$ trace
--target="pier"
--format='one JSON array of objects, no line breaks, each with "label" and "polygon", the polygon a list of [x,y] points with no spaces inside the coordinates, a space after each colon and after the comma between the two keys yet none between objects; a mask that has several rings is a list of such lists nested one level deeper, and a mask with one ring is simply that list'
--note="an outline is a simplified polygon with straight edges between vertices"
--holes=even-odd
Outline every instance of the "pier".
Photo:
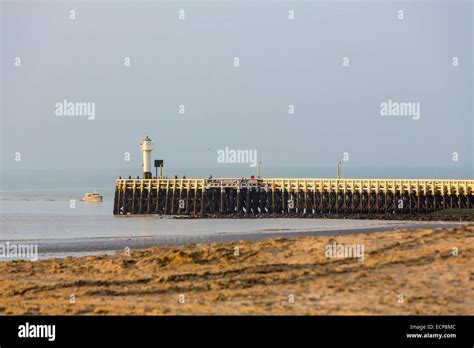
[{"label": "pier", "polygon": [[253,179],[231,178],[188,178],[184,179],[148,178],[146,179],[117,179],[116,184],[114,202],[114,214],[121,215],[156,214],[167,215],[240,215],[244,216],[255,215],[272,215],[303,216],[323,214],[383,214],[426,213],[449,208],[473,209],[474,180],[408,179],[325,179],[303,178],[263,178]]}]

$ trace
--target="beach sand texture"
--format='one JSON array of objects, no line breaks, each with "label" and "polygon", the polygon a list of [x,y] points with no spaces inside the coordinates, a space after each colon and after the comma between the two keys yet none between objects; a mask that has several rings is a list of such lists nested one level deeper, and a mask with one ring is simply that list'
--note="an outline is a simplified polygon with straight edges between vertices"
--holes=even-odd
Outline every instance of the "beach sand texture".
[{"label": "beach sand texture", "polygon": [[[0,314],[103,315],[200,315],[204,314],[255,315],[277,314],[294,315],[359,315],[474,315],[474,224],[452,229],[398,231],[328,237],[307,237],[161,247],[142,250],[131,250],[129,255],[120,252],[115,255],[29,261],[0,262]],[[354,258],[328,258],[324,249],[329,242],[339,245],[356,244],[364,246],[364,262]],[[453,248],[458,248],[458,256],[454,255]]]}]

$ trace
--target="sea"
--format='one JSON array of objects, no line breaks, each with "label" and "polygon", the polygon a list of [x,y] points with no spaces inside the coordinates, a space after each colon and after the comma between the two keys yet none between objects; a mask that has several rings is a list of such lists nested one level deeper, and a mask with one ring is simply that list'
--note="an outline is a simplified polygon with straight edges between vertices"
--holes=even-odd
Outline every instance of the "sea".
[{"label": "sea", "polygon": [[[33,243],[39,245],[40,257],[57,257],[90,255],[98,253],[112,253],[129,248],[139,248],[165,244],[205,243],[269,237],[286,237],[296,235],[331,235],[378,230],[390,230],[413,226],[418,226],[422,223],[401,221],[330,219],[266,218],[242,219],[179,219],[154,215],[146,216],[113,216],[113,205],[115,176],[111,173],[91,179],[91,174],[79,173],[75,176],[71,174],[49,173],[46,179],[29,181],[18,172],[16,176],[4,177],[3,184],[0,193],[0,243]],[[101,203],[84,202],[80,200],[85,192],[98,192],[104,196]]]}]

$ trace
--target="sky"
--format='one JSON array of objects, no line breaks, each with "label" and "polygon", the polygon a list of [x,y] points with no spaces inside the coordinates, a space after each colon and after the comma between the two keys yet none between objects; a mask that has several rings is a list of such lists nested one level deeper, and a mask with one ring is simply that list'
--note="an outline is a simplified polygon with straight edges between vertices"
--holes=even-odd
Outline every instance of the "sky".
[{"label": "sky", "polygon": [[[246,163],[219,163],[217,153],[223,149],[256,151],[264,176],[320,177],[333,174],[337,161],[342,161],[343,174],[356,176],[473,178],[473,1],[467,1],[159,1],[1,1],[1,179],[12,185],[19,176],[25,182],[45,172],[94,172],[115,175],[141,174],[140,141],[147,135],[153,140],[152,158],[163,159],[169,174],[187,175],[242,176],[255,170]],[[94,116],[60,113],[57,105],[65,102],[86,104],[94,107]],[[382,115],[381,104],[390,102],[413,106],[406,116]]]}]

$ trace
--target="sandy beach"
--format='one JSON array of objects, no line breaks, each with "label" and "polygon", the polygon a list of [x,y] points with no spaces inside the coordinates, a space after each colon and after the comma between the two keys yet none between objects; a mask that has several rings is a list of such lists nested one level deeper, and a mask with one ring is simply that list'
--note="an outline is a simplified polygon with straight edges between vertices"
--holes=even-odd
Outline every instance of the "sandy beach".
[{"label": "sandy beach", "polygon": [[[96,315],[119,314],[127,315],[248,314],[279,314],[298,315],[302,314],[423,315],[474,315],[474,224],[450,229],[429,229],[349,235],[333,237],[313,237],[283,238],[225,243],[197,244],[178,246],[164,246],[109,255],[31,261],[10,261],[0,263],[0,311],[1,315],[18,314],[75,314]],[[363,261],[356,257],[328,257],[328,245],[363,245]]]}]

